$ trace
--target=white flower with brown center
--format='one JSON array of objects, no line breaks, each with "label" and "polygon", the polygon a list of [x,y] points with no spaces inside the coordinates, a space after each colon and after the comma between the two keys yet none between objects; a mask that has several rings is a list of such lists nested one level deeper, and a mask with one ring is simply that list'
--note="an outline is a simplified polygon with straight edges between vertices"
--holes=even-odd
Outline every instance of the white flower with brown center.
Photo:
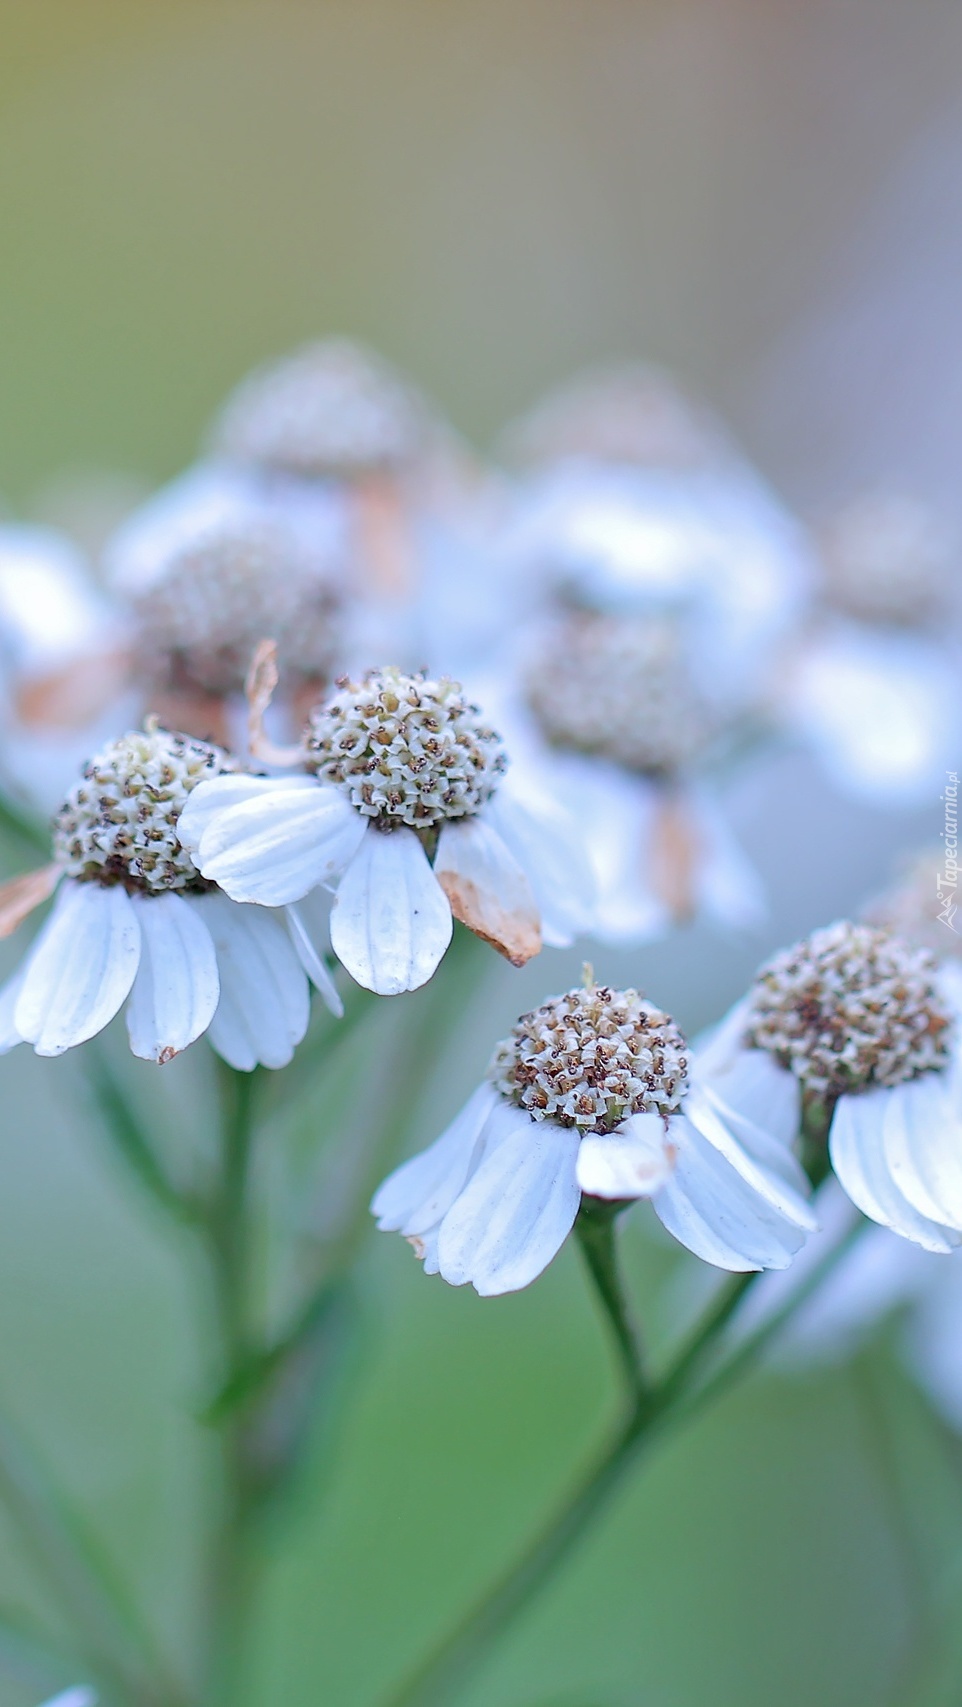
[{"label": "white flower with brown center", "polygon": [[[101,1031],[124,1004],[131,1049],[142,1058],[165,1063],[206,1031],[214,1048],[237,1069],[285,1065],[306,1028],[309,1015],[308,984],[297,950],[283,922],[261,908],[238,906],[200,873],[180,835],[180,818],[191,795],[209,779],[240,784],[243,780],[225,751],[150,726],[119,739],[90,762],[54,820],[52,865],[8,883],[0,894],[0,933],[7,934],[35,907],[57,890],[54,908],[15,975],[0,993],[0,1051],[28,1041],[40,1055],[58,1055]],[[326,970],[311,959],[307,967],[335,1012],[340,1006]]]},{"label": "white flower with brown center", "polygon": [[[384,995],[414,989],[429,979],[450,943],[453,915],[519,966],[540,950],[542,941],[565,943],[587,921],[590,881],[573,826],[560,811],[535,813],[502,786],[508,760],[502,742],[455,681],[384,668],[356,681],[345,680],[310,716],[299,753],[301,775],[212,779],[194,793],[179,828],[200,870],[236,900],[292,907],[321,886],[336,889],[330,924],[333,950],[357,982]],[[264,648],[251,679],[256,716],[273,688],[274,670],[270,645]]]},{"label": "white flower with brown center", "polygon": [[556,796],[567,796],[578,812],[592,859],[598,894],[594,934],[611,943],[645,941],[698,914],[736,930],[756,924],[765,913],[761,882],[738,845],[705,778],[726,734],[725,721],[701,691],[678,624],[671,616],[615,616],[570,609],[529,635],[524,673],[526,704],[507,707],[507,720],[520,765],[549,781]]},{"label": "white flower with brown center", "polygon": [[735,1008],[701,1059],[701,1070],[725,1119],[759,1124],[773,1107],[782,1108],[786,1134],[803,1116],[827,1133],[828,1154],[838,1180],[857,1207],[872,1219],[930,1250],[947,1251],[962,1243],[962,1106],[959,1064],[959,1012],[954,987],[928,953],[882,928],[843,921],[817,931],[761,968],[749,996]]},{"label": "white flower with brown center", "polygon": [[277,645],[285,701],[310,703],[331,679],[343,639],[343,602],[337,584],[338,530],[324,502],[315,498],[279,503],[242,477],[203,464],[175,480],[129,517],[110,542],[106,560],[110,583],[129,614],[134,669],[142,691],[175,724],[203,734],[219,733],[230,743],[232,702],[240,699],[254,650],[265,632],[272,635]]},{"label": "white flower with brown center", "polygon": [[805,1180],[787,1151],[756,1133],[742,1143],[699,1087],[684,1038],[670,1017],[633,990],[616,991],[592,983],[554,998],[523,1017],[496,1051],[486,1080],[435,1144],[397,1169],[381,1186],[371,1206],[381,1228],[405,1234],[427,1270],[456,1285],[471,1283],[482,1296],[514,1291],[532,1282],[555,1256],[574,1224],[583,1195],[619,1202],[649,1197],[662,1223],[681,1243],[712,1264],[734,1271],[785,1267],[815,1224],[804,1198]]}]

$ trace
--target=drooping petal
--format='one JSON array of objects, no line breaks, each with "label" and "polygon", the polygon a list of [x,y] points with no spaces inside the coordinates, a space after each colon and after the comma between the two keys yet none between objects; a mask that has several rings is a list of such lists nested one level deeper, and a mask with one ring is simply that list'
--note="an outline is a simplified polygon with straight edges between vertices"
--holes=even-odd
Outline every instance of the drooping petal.
[{"label": "drooping petal", "polygon": [[525,872],[540,913],[542,939],[550,946],[568,946],[578,935],[590,932],[596,899],[596,884],[584,840],[573,817],[539,793],[521,801],[507,784],[501,786],[484,811]]},{"label": "drooping petal", "polygon": [[663,1119],[656,1113],[632,1116],[613,1132],[605,1135],[589,1134],[582,1139],[577,1155],[576,1174],[581,1190],[590,1195],[612,1200],[624,1200],[650,1196],[664,1185],[670,1176],[674,1161],[674,1150],[668,1137]]},{"label": "drooping petal", "polygon": [[733,1272],[786,1268],[806,1238],[806,1230],[758,1192],[683,1115],[674,1115],[669,1122],[669,1135],[676,1148],[675,1168],[667,1184],[652,1198],[653,1208],[667,1230],[704,1261]]},{"label": "drooping petal", "polygon": [[[287,785],[262,789],[253,797],[209,815],[193,856],[203,874],[217,883],[234,900],[278,907],[298,900],[319,884],[328,883],[345,869],[364,836],[366,822],[339,790],[302,779],[290,779]],[[215,786],[215,782],[199,785],[187,806],[206,789]],[[278,779],[262,779],[273,784]]]},{"label": "drooping petal", "polygon": [[0,1056],[25,1041],[15,1025],[14,1016],[16,1005],[24,980],[24,968],[20,968],[0,990]]},{"label": "drooping petal", "polygon": [[883,1141],[885,1157],[896,1187],[916,1210],[929,1219],[962,1231],[962,1106],[959,1101],[959,1082],[943,1072],[928,1072],[889,1090],[885,1107]]},{"label": "drooping petal", "polygon": [[525,1112],[503,1102],[491,1115],[485,1130],[485,1150],[482,1160],[441,1223],[438,1238],[439,1273],[452,1285],[471,1283],[481,1296],[498,1295],[525,1287],[548,1266],[572,1228],[582,1195],[576,1176],[576,1158],[580,1138],[577,1131],[550,1121],[534,1122]]},{"label": "drooping petal", "polygon": [[767,1134],[787,1149],[798,1135],[800,1123],[800,1090],[795,1076],[781,1066],[768,1051],[747,1047],[744,1038],[750,1004],[746,1001],[738,1004],[704,1042],[698,1041],[692,1053],[693,1072],[699,1083],[735,1116]]},{"label": "drooping petal", "polygon": [[381,1230],[401,1231],[407,1236],[424,1234],[436,1225],[448,1211],[469,1176],[484,1126],[498,1101],[497,1093],[486,1081],[475,1092],[441,1136],[428,1148],[401,1165],[382,1183],[370,1206]]},{"label": "drooping petal", "polygon": [[284,910],[292,941],[301,964],[331,1013],[338,1018],[344,1017],[344,1006],[318,943],[329,935],[327,920],[328,908],[325,904],[323,935],[317,930],[316,909],[312,904],[316,897],[325,897],[325,891],[317,889],[297,903],[290,904]]},{"label": "drooping petal", "polygon": [[331,916],[331,938],[334,952],[357,983],[382,995],[392,995],[420,987],[431,977],[449,945],[453,927],[450,907],[414,831],[403,827],[386,833],[370,827],[339,884]]},{"label": "drooping petal", "polygon": [[24,980],[14,1011],[15,1028],[42,1055],[57,1055],[101,1031],[117,1012],[131,989],[140,958],[141,940],[137,916],[130,898],[123,887],[68,881],[63,884],[53,910],[30,953],[24,971]]},{"label": "drooping petal", "polygon": [[215,891],[192,899],[206,925],[216,948],[221,996],[208,1032],[211,1044],[229,1064],[245,1072],[260,1064],[274,1069],[286,1065],[307,1028],[309,1016],[308,982],[288,933],[278,918],[263,908],[239,905]]},{"label": "drooping petal", "polygon": [[523,869],[496,830],[480,815],[445,824],[440,834],[434,864],[434,875],[448,899],[453,916],[505,956],[513,965],[522,966],[541,950],[540,920],[532,889]]},{"label": "drooping petal", "polygon": [[132,1052],[141,1058],[166,1063],[207,1030],[218,1004],[219,981],[214,944],[204,919],[190,900],[173,892],[158,895],[133,897],[141,932],[141,958],[127,1008],[126,1021]]},{"label": "drooping petal", "polygon": [[893,1178],[885,1152],[883,1135],[887,1104],[891,1092],[883,1086],[859,1093],[840,1097],[833,1116],[829,1137],[829,1150],[836,1176],[851,1199],[867,1216],[929,1250],[947,1252],[962,1243],[961,1233],[920,1213],[903,1194]]},{"label": "drooping petal", "polygon": [[785,1148],[758,1130],[754,1150],[750,1151],[740,1142],[728,1121],[696,1082],[692,1084],[683,1106],[686,1118],[753,1190],[765,1198],[787,1218],[806,1231],[812,1232],[817,1224],[808,1202],[810,1188],[804,1172]]}]

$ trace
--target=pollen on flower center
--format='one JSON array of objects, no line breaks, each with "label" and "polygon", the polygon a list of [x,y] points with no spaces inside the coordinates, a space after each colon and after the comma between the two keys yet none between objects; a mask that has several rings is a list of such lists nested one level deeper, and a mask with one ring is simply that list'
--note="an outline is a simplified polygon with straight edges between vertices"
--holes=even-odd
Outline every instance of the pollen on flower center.
[{"label": "pollen on flower center", "polygon": [[443,677],[436,680],[391,668],[368,673],[360,682],[341,680],[335,693],[311,714],[305,736],[307,761],[321,780],[346,787],[357,810],[387,827],[403,824],[420,829],[476,813],[493,794],[508,762],[500,737],[484,723],[479,708],[467,701],[458,683]]},{"label": "pollen on flower center", "polygon": [[57,814],[53,826],[54,857],[73,879],[121,885],[146,893],[209,888],[177,837],[177,824],[189,793],[202,781],[240,768],[223,750],[176,733],[150,728],[123,736],[86,765],[81,781],[74,787]]},{"label": "pollen on flower center", "polygon": [[665,619],[612,617],[579,611],[555,624],[527,677],[528,700],[548,740],[554,745],[605,757],[638,772],[653,774],[671,772],[695,756],[711,733],[709,714],[690,672],[676,627]]},{"label": "pollen on flower center", "polygon": [[499,1092],[539,1120],[547,1118],[588,1131],[607,1134],[631,1114],[655,1112],[667,1117],[679,1108],[687,1086],[687,1044],[673,1020],[633,990],[615,991],[601,985],[568,991],[520,1018],[509,1037],[498,1046],[488,1073]]},{"label": "pollen on flower center", "polygon": [[215,695],[241,690],[254,648],[266,633],[276,639],[282,666],[306,678],[329,678],[337,645],[337,600],[331,587],[321,578],[312,555],[291,529],[268,518],[247,518],[220,523],[174,553],[162,576],[134,600],[142,635],[141,651],[147,670],[156,675],[158,662],[176,686],[183,680]]},{"label": "pollen on flower center", "polygon": [[883,929],[843,921],[814,932],[810,937],[774,957],[756,976],[745,1038],[749,1045],[768,1051],[809,1090],[823,1097],[861,1091],[873,1085],[894,1086],[947,1064],[950,1015],[932,983],[937,964],[930,955]]}]

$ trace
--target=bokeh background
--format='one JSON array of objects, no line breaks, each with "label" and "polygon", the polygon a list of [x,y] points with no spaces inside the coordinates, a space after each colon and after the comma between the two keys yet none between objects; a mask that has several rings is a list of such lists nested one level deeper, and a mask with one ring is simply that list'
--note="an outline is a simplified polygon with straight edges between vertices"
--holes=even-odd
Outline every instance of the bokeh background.
[{"label": "bokeh background", "polygon": [[[666,363],[720,407],[768,476],[810,517],[866,479],[904,478],[958,516],[962,359],[962,10],[938,0],[272,0],[0,0],[0,490],[11,508],[91,526],[90,475],[104,478],[105,503],[168,476],[191,459],[211,410],[246,367],[310,336],[340,330],[369,340],[417,377],[480,448],[533,396],[586,361],[642,355]],[[962,1519],[962,1455],[907,1385],[884,1343],[849,1367],[794,1381],[763,1374],[656,1457],[473,1689],[469,1707],[842,1707],[958,1701],[962,1674],[948,1619]],[[334,1468],[307,1467],[253,1643],[248,1707],[366,1707],[484,1582],[591,1449],[612,1404],[608,1365],[571,1250],[530,1293],[489,1303],[426,1282],[400,1242],[371,1234],[362,1277],[363,1357],[343,1376],[351,1399],[332,1427]],[[23,1050],[0,1063],[0,1401],[73,1490],[176,1653],[194,1615],[196,1530],[206,1470],[197,1274],[105,1155],[70,1062],[39,1062]],[[898,850],[938,836],[940,802],[908,818],[838,800],[802,758],[780,755],[740,785],[736,823],[773,893],[772,923],[756,942],[733,944],[701,932],[596,967],[607,978],[640,984],[692,1029],[718,1016],[766,949],[851,907],[889,875]],[[573,958],[554,955],[516,975],[493,973],[466,1013],[458,1048],[420,1112],[410,1143],[430,1139],[519,1010],[578,975]],[[636,1227],[629,1240],[639,1296],[664,1327],[666,1258]],[[0,1605],[43,1605],[42,1592],[1,1521]],[[164,1083],[169,1126],[203,1125],[203,1098],[187,1068]],[[47,1681],[12,1653],[0,1703],[32,1707]]]}]

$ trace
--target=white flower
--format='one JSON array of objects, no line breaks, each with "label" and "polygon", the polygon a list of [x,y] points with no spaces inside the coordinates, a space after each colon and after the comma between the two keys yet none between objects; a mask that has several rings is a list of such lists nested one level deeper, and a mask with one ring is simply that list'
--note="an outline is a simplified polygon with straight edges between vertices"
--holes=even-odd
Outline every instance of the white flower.
[{"label": "white flower", "polygon": [[725,1119],[757,1121],[771,1099],[780,1098],[797,1126],[802,1103],[828,1124],[828,1152],[837,1178],[852,1201],[870,1218],[931,1251],[946,1252],[962,1243],[962,1104],[959,1053],[959,1006],[954,983],[926,952],[874,926],[841,922],[816,932],[763,967],[748,998],[735,1008],[702,1057],[702,1071]]},{"label": "white flower", "polygon": [[97,1698],[92,1690],[84,1687],[77,1687],[66,1690],[44,1703],[42,1707],[96,1707]]},{"label": "white flower", "polygon": [[241,694],[252,655],[266,632],[274,636],[289,692],[304,684],[328,681],[341,643],[336,568],[342,544],[336,520],[322,495],[290,495],[281,503],[242,474],[200,464],[161,490],[127,519],[109,543],[105,561],[111,586],[131,611],[137,666],[149,689],[215,699]]},{"label": "white flower", "polygon": [[775,682],[773,709],[786,728],[812,747],[828,775],[842,790],[886,806],[926,801],[956,762],[954,731],[943,710],[958,680],[959,654],[950,623],[955,597],[956,551],[950,533],[928,506],[899,492],[877,491],[854,500],[833,519],[824,534],[823,606],[821,615],[786,658]]},{"label": "white flower", "polygon": [[676,621],[671,616],[613,616],[570,610],[529,633],[515,694],[505,700],[500,720],[508,731],[517,773],[526,785],[533,779],[576,812],[592,862],[598,892],[592,933],[607,942],[637,942],[655,938],[699,913],[726,928],[748,929],[764,918],[765,904],[761,881],[738,844],[707,778],[728,734],[726,720],[702,692]]},{"label": "white flower", "polygon": [[815,1224],[804,1199],[805,1180],[784,1144],[746,1125],[738,1135],[691,1073],[685,1041],[670,1018],[631,990],[617,992],[593,984],[553,999],[523,1018],[496,1052],[487,1078],[444,1134],[430,1148],[404,1164],[383,1183],[371,1206],[381,1229],[402,1231],[431,1272],[456,1285],[470,1282],[481,1295],[501,1294],[530,1284],[552,1260],[574,1224],[583,1194],[615,1201],[649,1197],[662,1223],[680,1242],[708,1262],[733,1271],[786,1267]]},{"label": "white flower", "polygon": [[340,686],[310,717],[301,754],[310,774],[265,778],[220,776],[195,790],[181,820],[180,832],[202,873],[237,901],[293,907],[320,886],[337,888],[329,925],[334,952],[358,983],[383,995],[414,989],[429,980],[452,938],[452,914],[517,964],[523,964],[547,942],[567,943],[588,917],[584,892],[590,884],[573,829],[561,811],[532,810],[501,785],[507,759],[500,740],[454,682],[387,669]]},{"label": "white flower", "polygon": [[[58,1055],[101,1031],[124,1004],[131,1049],[142,1058],[166,1062],[206,1031],[214,1048],[237,1069],[285,1065],[307,1027],[309,990],[297,949],[283,923],[264,910],[239,906],[202,878],[180,838],[178,822],[186,800],[205,777],[240,782],[226,753],[182,736],[152,729],[122,737],[90,763],[54,820],[54,863],[8,884],[0,897],[0,926],[4,935],[59,886],[54,908],[17,972],[0,993],[0,1052],[29,1041],[40,1055]],[[333,1009],[340,1007],[328,974],[314,960],[307,967]]]}]

